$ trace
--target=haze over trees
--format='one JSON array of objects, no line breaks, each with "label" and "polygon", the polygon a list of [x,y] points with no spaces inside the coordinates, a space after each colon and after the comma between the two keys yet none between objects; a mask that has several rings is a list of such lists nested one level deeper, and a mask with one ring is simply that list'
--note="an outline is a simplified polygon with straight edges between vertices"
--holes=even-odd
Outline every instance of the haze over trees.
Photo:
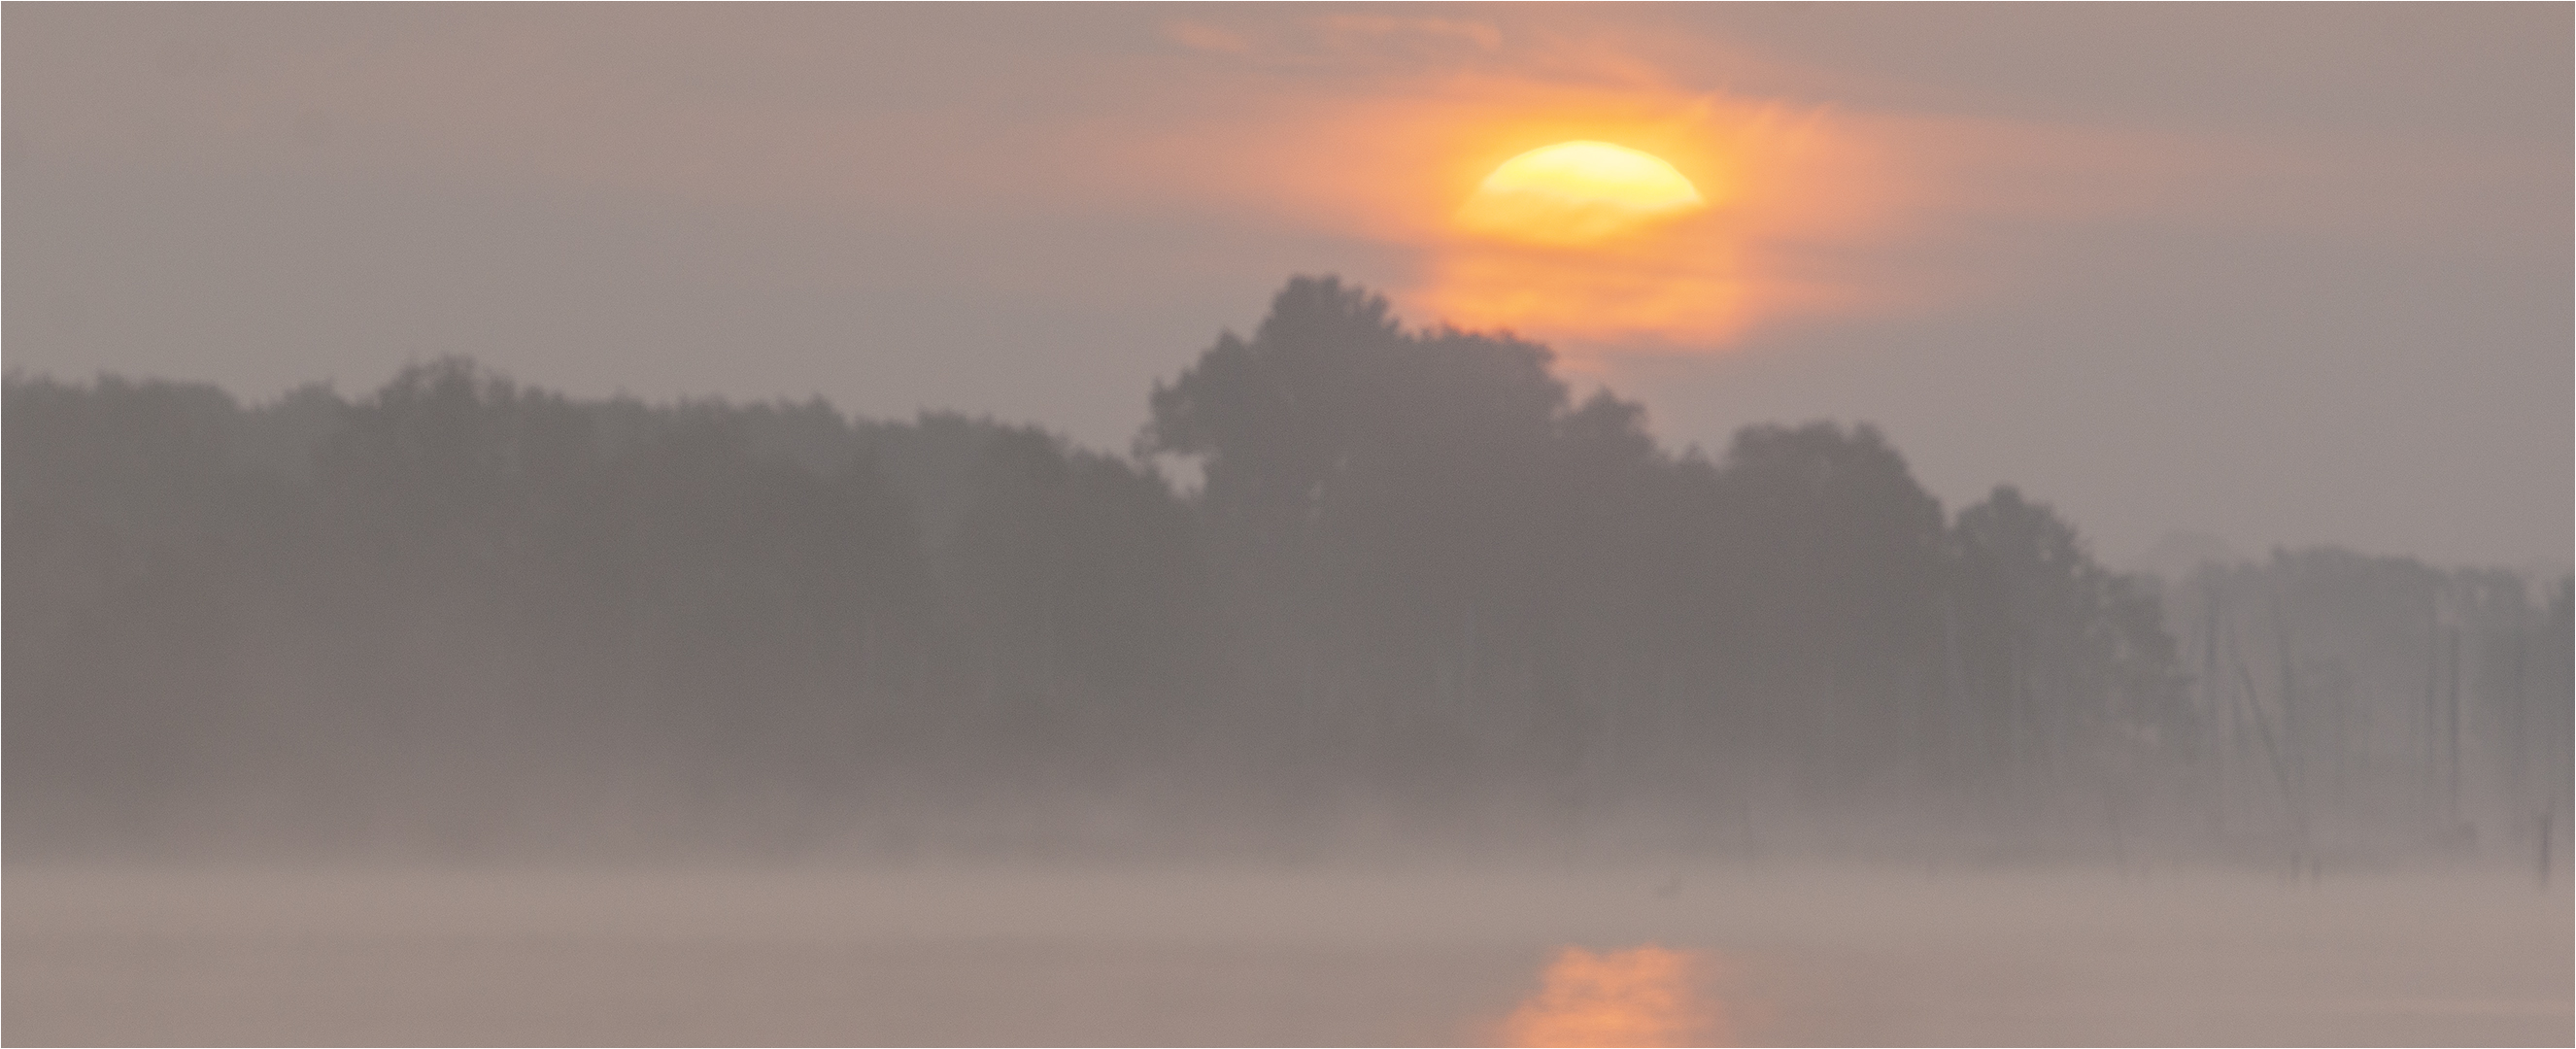
[{"label": "haze over trees", "polygon": [[[316,386],[250,408],[207,386],[103,377],[83,386],[12,373],[5,398],[6,828],[11,848],[757,849],[1320,849],[1372,836],[1442,846],[1539,843],[1745,851],[1791,844],[1866,852],[2125,855],[2132,848],[2369,856],[2531,836],[2565,818],[2570,705],[2569,584],[2535,600],[2516,577],[2317,549],[2165,583],[2097,565],[2073,525],[2012,487],[1948,513],[1869,425],[1752,425],[1716,454],[1660,445],[1635,402],[1569,390],[1543,347],[1502,334],[1402,328],[1380,298],[1330,279],[1292,280],[1248,338],[1229,333],[1151,398],[1152,417],[1129,455],[1077,448],[1041,430],[944,413],[881,423],[801,403],[582,401],[519,386],[459,358],[421,364],[355,402]],[[1204,485],[1179,491],[1155,464],[1193,458]]]}]

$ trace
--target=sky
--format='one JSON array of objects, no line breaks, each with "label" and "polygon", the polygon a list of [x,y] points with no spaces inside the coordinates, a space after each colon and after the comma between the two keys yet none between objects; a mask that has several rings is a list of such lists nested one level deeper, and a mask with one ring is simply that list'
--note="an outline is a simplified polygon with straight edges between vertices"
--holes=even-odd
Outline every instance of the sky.
[{"label": "sky", "polygon": [[[2457,562],[2563,569],[2576,542],[2576,375],[2571,8],[2565,5],[768,6],[52,5],[0,5],[0,354],[10,368],[77,379],[99,371],[211,381],[254,400],[315,379],[363,395],[408,362],[461,352],[524,381],[581,395],[812,397],[876,418],[945,408],[1046,425],[1094,447],[1126,449],[1156,381],[1172,379],[1225,330],[1248,331],[1290,275],[1333,273],[1387,293],[1410,323],[1510,328],[1556,346],[1568,380],[1643,401],[1666,443],[1720,449],[1741,425],[1826,419],[1877,424],[1952,509],[2006,482],[2062,511],[2114,565],[2182,532],[2246,553],[2322,543]],[[1563,140],[1607,141],[1662,157],[1699,189],[1706,206],[1614,243],[1532,246],[1462,228],[1459,210],[1498,163]]]}]

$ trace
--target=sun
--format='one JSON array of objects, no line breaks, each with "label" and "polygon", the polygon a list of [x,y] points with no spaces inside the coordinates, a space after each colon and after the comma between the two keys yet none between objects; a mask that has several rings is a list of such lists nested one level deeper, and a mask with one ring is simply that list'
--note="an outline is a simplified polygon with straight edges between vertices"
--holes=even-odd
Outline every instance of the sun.
[{"label": "sun", "polygon": [[1706,203],[1696,186],[1666,161],[1651,154],[1606,142],[1579,140],[1538,148],[1511,158],[1490,173],[1454,216],[1458,227],[1473,233],[1536,244],[1568,246],[1590,244],[1621,236],[1706,207]]}]

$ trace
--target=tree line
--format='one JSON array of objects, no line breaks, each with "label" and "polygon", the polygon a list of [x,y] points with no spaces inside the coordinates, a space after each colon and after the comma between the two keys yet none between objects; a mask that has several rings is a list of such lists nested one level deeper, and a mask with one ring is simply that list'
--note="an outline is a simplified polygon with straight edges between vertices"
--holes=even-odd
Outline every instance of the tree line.
[{"label": "tree line", "polygon": [[[1036,428],[942,413],[897,423],[848,418],[825,403],[581,400],[518,385],[460,358],[420,364],[354,402],[316,385],[252,407],[202,384],[9,376],[5,401],[6,799],[12,844],[225,840],[258,830],[320,842],[398,840],[460,850],[569,839],[642,846],[672,836],[778,849],[935,841],[1322,844],[1363,824],[1437,840],[1633,838],[1703,849],[1740,848],[1822,813],[1875,823],[1869,838],[2033,843],[2076,827],[2083,841],[2211,824],[2214,761],[2241,760],[2242,711],[2218,702],[2166,623],[2174,595],[2096,564],[2070,523],[2010,487],[1950,514],[1871,426],[1753,425],[1717,454],[1659,444],[1636,402],[1570,390],[1545,347],[1504,334],[1402,327],[1383,299],[1330,278],[1298,278],[1248,338],[1229,333],[1151,396],[1151,420],[1124,455],[1084,449]],[[2564,649],[2565,602],[2512,628]],[[2564,710],[2564,675],[2527,692]],[[1183,462],[1201,481],[1183,489],[1164,470]]]}]

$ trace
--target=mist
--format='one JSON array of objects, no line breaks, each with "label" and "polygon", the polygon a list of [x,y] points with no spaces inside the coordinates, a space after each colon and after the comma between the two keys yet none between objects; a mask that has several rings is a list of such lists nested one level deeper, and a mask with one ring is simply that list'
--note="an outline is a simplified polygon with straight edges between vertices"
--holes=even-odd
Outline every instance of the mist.
[{"label": "mist", "polygon": [[1126,448],[1089,448],[1037,425],[945,412],[869,420],[823,402],[572,398],[455,356],[422,361],[368,392],[314,384],[262,402],[171,379],[8,373],[5,405],[7,1008],[11,1041],[1203,1043],[1764,1042],[2564,1042],[2570,1031],[2571,580],[2318,546],[2247,558],[2185,543],[2140,574],[2108,569],[2044,494],[2005,486],[1955,508],[1926,492],[1891,439],[1863,421],[1748,425],[1717,450],[1664,442],[1639,403],[1569,383],[1549,347],[1508,334],[1407,326],[1375,292],[1331,277],[1297,277],[1249,333],[1225,332],[1145,398],[1151,418]]}]

